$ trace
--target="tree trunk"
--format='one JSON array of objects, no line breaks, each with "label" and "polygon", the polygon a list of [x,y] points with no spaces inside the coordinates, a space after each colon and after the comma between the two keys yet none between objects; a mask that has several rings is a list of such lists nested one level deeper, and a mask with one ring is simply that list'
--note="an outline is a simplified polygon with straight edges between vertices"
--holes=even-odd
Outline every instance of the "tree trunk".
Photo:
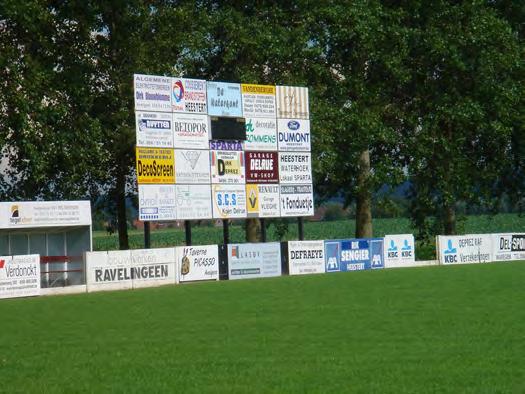
[{"label": "tree trunk", "polygon": [[370,175],[370,153],[368,149],[361,152],[359,163],[359,173],[357,179],[357,185],[358,189],[356,203],[356,238],[368,238],[372,237],[372,226],[371,203],[372,197],[368,183],[368,179]]},{"label": "tree trunk", "polygon": [[116,187],[116,200],[117,214],[119,241],[119,250],[125,250],[129,249],[129,245],[127,225],[126,199],[125,190],[125,175],[121,173],[117,174]]},{"label": "tree trunk", "polygon": [[261,240],[261,224],[259,219],[255,218],[250,218],[246,220],[246,241],[249,242],[260,242]]},{"label": "tree trunk", "polygon": [[455,208],[453,204],[449,204],[451,205],[446,205],[444,208],[444,227],[445,235],[455,235],[456,233],[456,217]]}]

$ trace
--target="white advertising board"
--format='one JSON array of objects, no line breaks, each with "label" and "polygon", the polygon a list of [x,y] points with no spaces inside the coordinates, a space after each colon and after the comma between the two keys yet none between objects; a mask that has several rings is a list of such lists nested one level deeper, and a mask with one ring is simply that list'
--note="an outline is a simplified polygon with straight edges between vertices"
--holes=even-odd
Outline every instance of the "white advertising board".
[{"label": "white advertising board", "polygon": [[304,87],[278,86],[276,88],[277,110],[277,118],[288,118],[309,119],[309,105],[308,88]]},{"label": "white advertising board", "polygon": [[86,252],[86,270],[87,292],[110,290],[132,289],[131,262],[131,250],[118,251],[100,252]]},{"label": "white advertising board", "polygon": [[280,243],[274,242],[272,243],[256,243],[234,244],[228,244],[228,272],[230,281],[231,280],[280,276],[282,271],[281,268],[281,256]]},{"label": "white advertising board", "polygon": [[492,234],[493,256],[493,261],[502,261],[525,260],[525,233],[505,233],[503,234]]},{"label": "white advertising board", "polygon": [[245,178],[244,152],[238,151],[210,151],[211,159],[211,183],[230,184],[245,184]]},{"label": "white advertising board", "polygon": [[139,288],[157,286],[176,283],[176,277],[175,248],[159,248],[157,249],[141,249],[131,250],[131,266],[130,270],[133,288]]},{"label": "white advertising board", "polygon": [[460,236],[437,236],[438,258],[441,264],[456,264],[479,263],[483,263],[492,261],[492,238],[490,234],[472,234]]},{"label": "white advertising board", "polygon": [[175,148],[190,149],[208,149],[209,131],[209,124],[208,117],[205,115],[178,113],[173,113],[173,126],[172,124],[174,135],[173,145]]},{"label": "white advertising board", "polygon": [[135,108],[136,111],[168,112],[172,112],[171,105],[171,78],[169,77],[135,74],[134,77],[134,86]]},{"label": "white advertising board", "polygon": [[280,185],[281,215],[282,217],[293,216],[314,216],[314,211],[313,188],[311,184],[305,185]]},{"label": "white advertising board", "polygon": [[384,238],[384,246],[385,268],[400,267],[408,267],[415,266],[415,245],[414,236],[411,234],[398,234],[396,235],[386,235]]},{"label": "white advertising board", "polygon": [[40,256],[37,254],[31,255],[0,256],[0,299],[33,296],[39,296],[41,291],[40,272]]},{"label": "white advertising board", "polygon": [[207,93],[208,115],[213,116],[236,117],[242,117],[242,104],[240,84],[236,83],[216,82],[207,81]]},{"label": "white advertising board", "polygon": [[275,118],[246,118],[246,132],[245,151],[277,151],[277,122]]},{"label": "white advertising board", "polygon": [[281,184],[305,184],[312,183],[311,153],[303,152],[295,152],[291,153],[285,152],[279,152],[279,179]]},{"label": "white advertising board", "polygon": [[191,220],[208,219],[212,218],[211,193],[210,184],[206,185],[175,185],[175,192],[177,204],[177,220]]},{"label": "white advertising board", "polygon": [[29,202],[0,202],[0,228],[4,229],[17,228],[28,228],[66,226],[91,225],[91,209],[89,201],[33,201]]},{"label": "white advertising board", "polygon": [[247,217],[280,217],[280,186],[277,184],[246,184],[247,212]]},{"label": "white advertising board", "polygon": [[241,84],[242,93],[243,113],[244,117],[267,117],[276,118],[276,107],[275,86],[269,85],[265,85]]},{"label": "white advertising board", "polygon": [[173,148],[172,113],[152,112],[136,112],[136,145],[142,147],[152,147]]},{"label": "white advertising board", "polygon": [[210,184],[210,156],[208,150],[181,150],[175,149],[175,175],[177,183],[186,184]]},{"label": "white advertising board", "polygon": [[310,124],[309,120],[293,119],[277,119],[278,149],[281,151],[305,151],[307,152],[311,150],[310,131]]},{"label": "white advertising board", "polygon": [[175,193],[175,185],[158,185],[138,185],[139,199],[139,220],[144,221],[150,221],[177,220],[176,211],[177,203]]},{"label": "white advertising board", "polygon": [[171,81],[172,108],[173,112],[180,112],[199,113],[206,114],[207,110],[206,95],[206,81],[202,80],[182,78],[172,78]]},{"label": "white advertising board", "polygon": [[176,258],[178,270],[178,274],[179,282],[199,281],[208,280],[218,280],[219,264],[218,249],[218,245],[209,245],[205,246],[192,246],[176,247]]},{"label": "white advertising board", "polygon": [[324,241],[288,241],[288,252],[289,274],[292,275],[313,274],[318,273],[325,273]]},{"label": "white advertising board", "polygon": [[240,185],[212,185],[212,193],[213,217],[218,219],[235,218],[243,218],[247,216],[246,205],[246,195],[245,184]]}]

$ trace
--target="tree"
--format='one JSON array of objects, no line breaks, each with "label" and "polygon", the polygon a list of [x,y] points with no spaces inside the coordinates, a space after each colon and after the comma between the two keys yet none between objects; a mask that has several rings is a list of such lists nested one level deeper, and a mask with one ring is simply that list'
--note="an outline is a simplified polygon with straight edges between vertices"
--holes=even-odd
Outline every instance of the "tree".
[{"label": "tree", "polygon": [[399,150],[399,129],[402,125],[401,103],[405,93],[402,87],[408,78],[406,59],[408,49],[407,32],[402,23],[403,13],[393,7],[389,7],[378,2],[356,2],[349,4],[336,4],[329,7],[320,6],[314,9],[316,28],[312,42],[322,53],[314,68],[316,79],[312,83],[316,90],[314,112],[314,123],[317,133],[313,135],[315,156],[320,158],[315,167],[318,191],[327,196],[337,193],[343,196],[346,205],[356,201],[356,237],[372,237],[371,206],[372,193],[385,184],[397,185],[403,178],[403,159]]},{"label": "tree", "polygon": [[463,200],[469,204],[491,204],[504,190],[498,184],[509,164],[509,152],[513,152],[512,138],[517,114],[523,114],[523,84],[519,82],[523,71],[519,43],[509,24],[492,9],[483,3],[436,1],[431,4],[419,5],[409,13],[407,24],[413,28],[410,54],[413,79],[410,86],[411,98],[407,102],[407,112],[412,113],[412,127],[405,137],[407,153],[411,158],[408,168],[411,181],[412,218],[422,236],[437,232],[453,235],[456,231],[456,203]]}]

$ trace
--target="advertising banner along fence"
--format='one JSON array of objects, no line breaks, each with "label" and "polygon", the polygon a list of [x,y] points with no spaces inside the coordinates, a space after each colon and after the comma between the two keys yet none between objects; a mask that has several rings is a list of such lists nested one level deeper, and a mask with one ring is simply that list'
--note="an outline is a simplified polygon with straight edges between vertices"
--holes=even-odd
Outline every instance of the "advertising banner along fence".
[{"label": "advertising banner along fence", "polygon": [[176,258],[179,274],[179,282],[199,281],[208,280],[218,280],[219,265],[218,246],[216,245],[209,245],[205,246],[192,246],[176,247]]},{"label": "advertising banner along fence", "polygon": [[383,245],[383,239],[375,238],[371,239],[361,239],[335,240],[325,241],[325,250],[326,272],[351,271],[384,268]]},{"label": "advertising banner along fence", "polygon": [[289,275],[296,275],[320,273],[325,273],[324,241],[288,241],[288,253]]},{"label": "advertising banner along fence", "polygon": [[456,264],[479,263],[483,263],[492,261],[492,236],[489,234],[471,234],[473,235],[451,236],[437,236],[437,240],[436,245],[438,249],[438,258],[441,264]]},{"label": "advertising banner along fence", "polygon": [[493,261],[525,260],[525,233],[507,233],[503,234],[492,234],[493,256]]},{"label": "advertising banner along fence", "polygon": [[281,252],[280,243],[274,242],[272,243],[256,243],[234,244],[228,244],[228,267],[230,280],[280,276],[282,272],[281,261]]},{"label": "advertising banner along fence", "polygon": [[41,288],[40,267],[40,255],[34,254],[31,255],[0,256],[0,299],[32,296],[36,296],[40,295]]},{"label": "advertising banner along fence", "polygon": [[139,288],[157,286],[176,283],[175,248],[159,248],[157,249],[141,249],[131,250],[131,265],[130,270],[133,288]]},{"label": "advertising banner along fence", "polygon": [[415,247],[414,236],[411,234],[402,234],[398,235],[386,235],[384,238],[384,247],[385,267],[388,268],[394,267],[413,266],[415,265]]}]

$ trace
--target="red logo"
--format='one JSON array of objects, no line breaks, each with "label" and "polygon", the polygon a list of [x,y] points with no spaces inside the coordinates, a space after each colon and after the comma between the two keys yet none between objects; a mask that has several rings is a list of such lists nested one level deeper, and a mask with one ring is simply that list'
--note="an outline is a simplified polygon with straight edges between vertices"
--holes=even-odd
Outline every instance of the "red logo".
[{"label": "red logo", "polygon": [[0,259],[0,269],[3,269],[5,265],[5,263],[6,261],[2,259],[1,261]]}]

